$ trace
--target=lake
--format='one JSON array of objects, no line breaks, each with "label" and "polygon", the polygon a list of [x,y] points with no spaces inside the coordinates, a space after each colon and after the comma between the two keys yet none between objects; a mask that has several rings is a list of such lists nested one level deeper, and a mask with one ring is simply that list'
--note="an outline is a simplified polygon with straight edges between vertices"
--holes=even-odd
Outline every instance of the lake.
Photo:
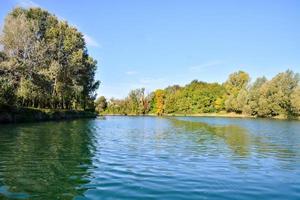
[{"label": "lake", "polygon": [[110,116],[105,119],[77,120],[71,121],[5,125],[0,125],[0,199],[74,199],[78,200],[91,199],[190,199],[281,199],[300,199],[300,122],[260,119],[238,119],[203,117],[172,117],[168,118],[152,117],[132,117]]}]

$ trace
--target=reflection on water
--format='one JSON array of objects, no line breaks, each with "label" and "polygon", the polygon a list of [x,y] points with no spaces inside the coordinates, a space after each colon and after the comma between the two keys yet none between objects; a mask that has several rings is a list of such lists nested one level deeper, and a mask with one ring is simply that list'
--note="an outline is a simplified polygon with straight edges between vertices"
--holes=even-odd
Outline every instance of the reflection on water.
[{"label": "reflection on water", "polygon": [[249,153],[249,147],[250,139],[246,129],[245,129],[241,127],[232,125],[222,126],[213,126],[206,123],[200,122],[181,120],[176,119],[178,118],[170,118],[170,119],[173,123],[175,127],[184,128],[184,130],[190,132],[194,132],[197,134],[210,134],[217,137],[222,138],[226,143],[233,151],[235,153],[239,155],[240,156],[247,156]]},{"label": "reflection on water", "polygon": [[264,141],[262,137],[252,135],[248,133],[247,129],[236,125],[210,125],[210,124],[197,121],[181,120],[178,118],[169,118],[173,123],[174,127],[184,128],[184,132],[193,132],[199,136],[204,134],[210,134],[217,137],[222,139],[232,150],[236,155],[243,157],[249,156],[249,155],[253,149],[250,149],[253,145],[257,151],[262,154],[265,154],[270,152],[274,153],[275,156],[288,158],[296,156],[296,152],[279,146],[270,142]]},{"label": "reflection on water", "polygon": [[0,127],[0,199],[32,199],[36,200],[71,199],[203,199],[298,199],[300,194],[300,123],[287,121],[281,122],[260,120],[240,119],[189,118],[127,117],[107,117],[107,120],[81,120],[32,124],[6,125]]},{"label": "reflection on water", "polygon": [[90,142],[88,128],[88,123],[85,121],[73,121],[71,122],[58,123],[54,122],[29,125],[29,124],[19,125],[16,129],[13,125],[1,127],[0,142],[1,140],[0,153],[0,185],[2,185],[0,192],[3,195],[10,198],[25,198],[30,197],[30,199],[53,199],[53,197],[60,197],[63,199],[70,199],[83,192],[77,188],[88,181],[84,179],[88,176],[87,168],[91,164],[89,146]]}]

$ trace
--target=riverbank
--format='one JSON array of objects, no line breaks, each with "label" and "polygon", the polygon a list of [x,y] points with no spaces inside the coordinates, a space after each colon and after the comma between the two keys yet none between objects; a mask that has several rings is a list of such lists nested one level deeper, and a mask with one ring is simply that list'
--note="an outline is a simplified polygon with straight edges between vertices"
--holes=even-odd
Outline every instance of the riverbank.
[{"label": "riverbank", "polygon": [[[232,113],[221,112],[223,113],[207,113],[189,114],[163,114],[162,117],[166,116],[167,117],[185,117],[183,116],[190,117],[216,117],[233,118],[250,118],[254,119],[256,118],[260,118],[262,117],[258,117],[249,115],[242,114]],[[300,120],[300,117],[291,117],[280,115],[273,117],[264,117],[267,119],[287,120],[289,119],[296,120]],[[105,113],[104,116],[158,116],[155,114],[146,114],[142,115],[132,114],[113,114]]]},{"label": "riverbank", "polygon": [[231,113],[200,113],[198,114],[168,114],[165,116],[182,116],[199,117],[220,117],[237,118],[256,118],[253,116],[241,114]]},{"label": "riverbank", "polygon": [[98,114],[91,112],[84,111],[68,110],[60,110],[46,109],[24,108],[11,107],[7,107],[5,108],[0,108],[0,124],[11,123],[37,122],[45,121],[66,120],[81,118],[96,118]]},{"label": "riverbank", "polygon": [[[165,116],[170,117],[172,116],[177,117],[181,117],[185,116],[190,117],[221,117],[238,118],[256,118],[253,116],[245,115],[241,114],[231,113],[201,113],[197,114],[164,114],[160,116],[164,117]],[[105,113],[104,116],[157,116],[159,115],[148,113],[150,114],[140,114],[142,115],[136,114],[115,114]]]}]

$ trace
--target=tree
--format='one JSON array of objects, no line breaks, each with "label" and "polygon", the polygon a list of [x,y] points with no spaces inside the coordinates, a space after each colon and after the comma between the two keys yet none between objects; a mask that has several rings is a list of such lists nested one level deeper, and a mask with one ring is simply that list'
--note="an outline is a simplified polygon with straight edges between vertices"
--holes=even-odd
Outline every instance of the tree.
[{"label": "tree", "polygon": [[246,106],[248,102],[248,91],[245,89],[241,89],[243,90],[240,90],[236,98],[236,104],[234,106],[236,110],[235,111],[235,112],[240,113],[242,113],[245,109]]},{"label": "tree", "polygon": [[131,113],[140,114],[144,113],[144,98],[145,100],[144,93],[145,88],[140,88],[142,89],[137,89],[130,91],[130,92],[127,98],[131,110],[130,111]]},{"label": "tree", "polygon": [[96,95],[95,92],[101,82],[94,80],[97,64],[96,60],[89,56],[83,36],[75,27],[70,26],[67,22],[58,20],[55,16],[46,11],[39,8],[29,8],[31,9],[16,8],[6,17],[0,42],[3,47],[3,51],[0,55],[0,74],[10,74],[15,87],[18,101],[21,106],[28,106],[44,108],[77,109],[93,109]]},{"label": "tree", "polygon": [[165,89],[165,113],[171,114],[170,113],[178,112],[178,107],[177,103],[181,92],[181,87],[178,85],[172,85],[174,86],[170,86]]},{"label": "tree", "polygon": [[14,105],[16,99],[15,90],[14,86],[11,80],[8,78],[0,76],[0,106],[7,105]]},{"label": "tree", "polygon": [[155,104],[154,108],[155,114],[160,115],[162,115],[164,112],[164,101],[165,97],[164,92],[163,90],[156,90],[154,94],[155,94],[154,99]]},{"label": "tree", "polygon": [[246,106],[244,108],[243,112],[250,115],[254,115],[254,116],[258,115],[259,102],[260,96],[260,91],[263,84],[267,82],[267,79],[264,77],[259,77],[261,78],[257,78],[255,82],[251,85],[248,94],[248,102]]},{"label": "tree", "polygon": [[227,92],[227,99],[225,102],[225,107],[227,111],[240,113],[242,112],[246,102],[245,99],[246,99],[247,87],[250,80],[250,79],[249,75],[245,72],[241,71],[239,71],[230,75],[228,80],[224,83],[224,86]]},{"label": "tree", "polygon": [[96,110],[96,111],[100,113],[105,111],[107,107],[107,102],[105,97],[104,96],[100,96],[100,98],[99,96],[95,102]]},{"label": "tree", "polygon": [[229,79],[224,83],[225,88],[228,94],[232,94],[236,95],[240,92],[239,91],[246,88],[250,80],[249,74],[246,74],[248,73],[241,71],[237,71],[239,72],[234,72],[234,73],[229,75]]},{"label": "tree", "polygon": [[296,86],[298,87],[294,89],[291,95],[291,102],[292,110],[295,115],[300,115],[300,86]]},{"label": "tree", "polygon": [[299,83],[299,75],[290,70],[285,71],[287,72],[280,73],[271,80],[267,82],[262,85],[260,91],[260,95],[258,111],[259,116],[272,116],[283,115],[287,116],[294,115],[293,110],[291,99],[293,91],[296,89]]},{"label": "tree", "polygon": [[191,114],[215,112],[225,111],[248,114],[252,116],[267,117],[271,117],[279,115],[295,116],[300,114],[300,102],[299,75],[289,70],[279,74],[269,81],[265,77],[257,78],[253,84],[249,84],[250,76],[246,73],[241,71],[231,74],[226,82],[221,85],[217,83],[208,83],[196,80],[182,87],[177,85],[170,86],[164,89],[160,89],[156,90],[144,98],[144,89],[132,90],[125,99],[111,100],[108,105],[107,112],[123,114],[130,114],[153,113],[158,115],[169,114]]},{"label": "tree", "polygon": [[218,96],[220,97],[217,97],[214,103],[214,106],[217,112],[224,110],[225,110],[225,98],[227,97],[222,96]]}]

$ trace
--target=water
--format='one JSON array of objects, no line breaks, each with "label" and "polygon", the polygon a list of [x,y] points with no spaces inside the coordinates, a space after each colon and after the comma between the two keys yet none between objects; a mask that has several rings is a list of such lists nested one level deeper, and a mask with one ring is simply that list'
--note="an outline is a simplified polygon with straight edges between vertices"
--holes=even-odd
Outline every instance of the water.
[{"label": "water", "polygon": [[90,199],[222,199],[300,199],[300,122],[294,121],[213,118],[195,117],[161,118],[155,117],[108,117],[104,120],[99,119],[12,125],[0,125],[0,199],[39,199],[43,200],[64,199],[73,199],[77,200]]}]

